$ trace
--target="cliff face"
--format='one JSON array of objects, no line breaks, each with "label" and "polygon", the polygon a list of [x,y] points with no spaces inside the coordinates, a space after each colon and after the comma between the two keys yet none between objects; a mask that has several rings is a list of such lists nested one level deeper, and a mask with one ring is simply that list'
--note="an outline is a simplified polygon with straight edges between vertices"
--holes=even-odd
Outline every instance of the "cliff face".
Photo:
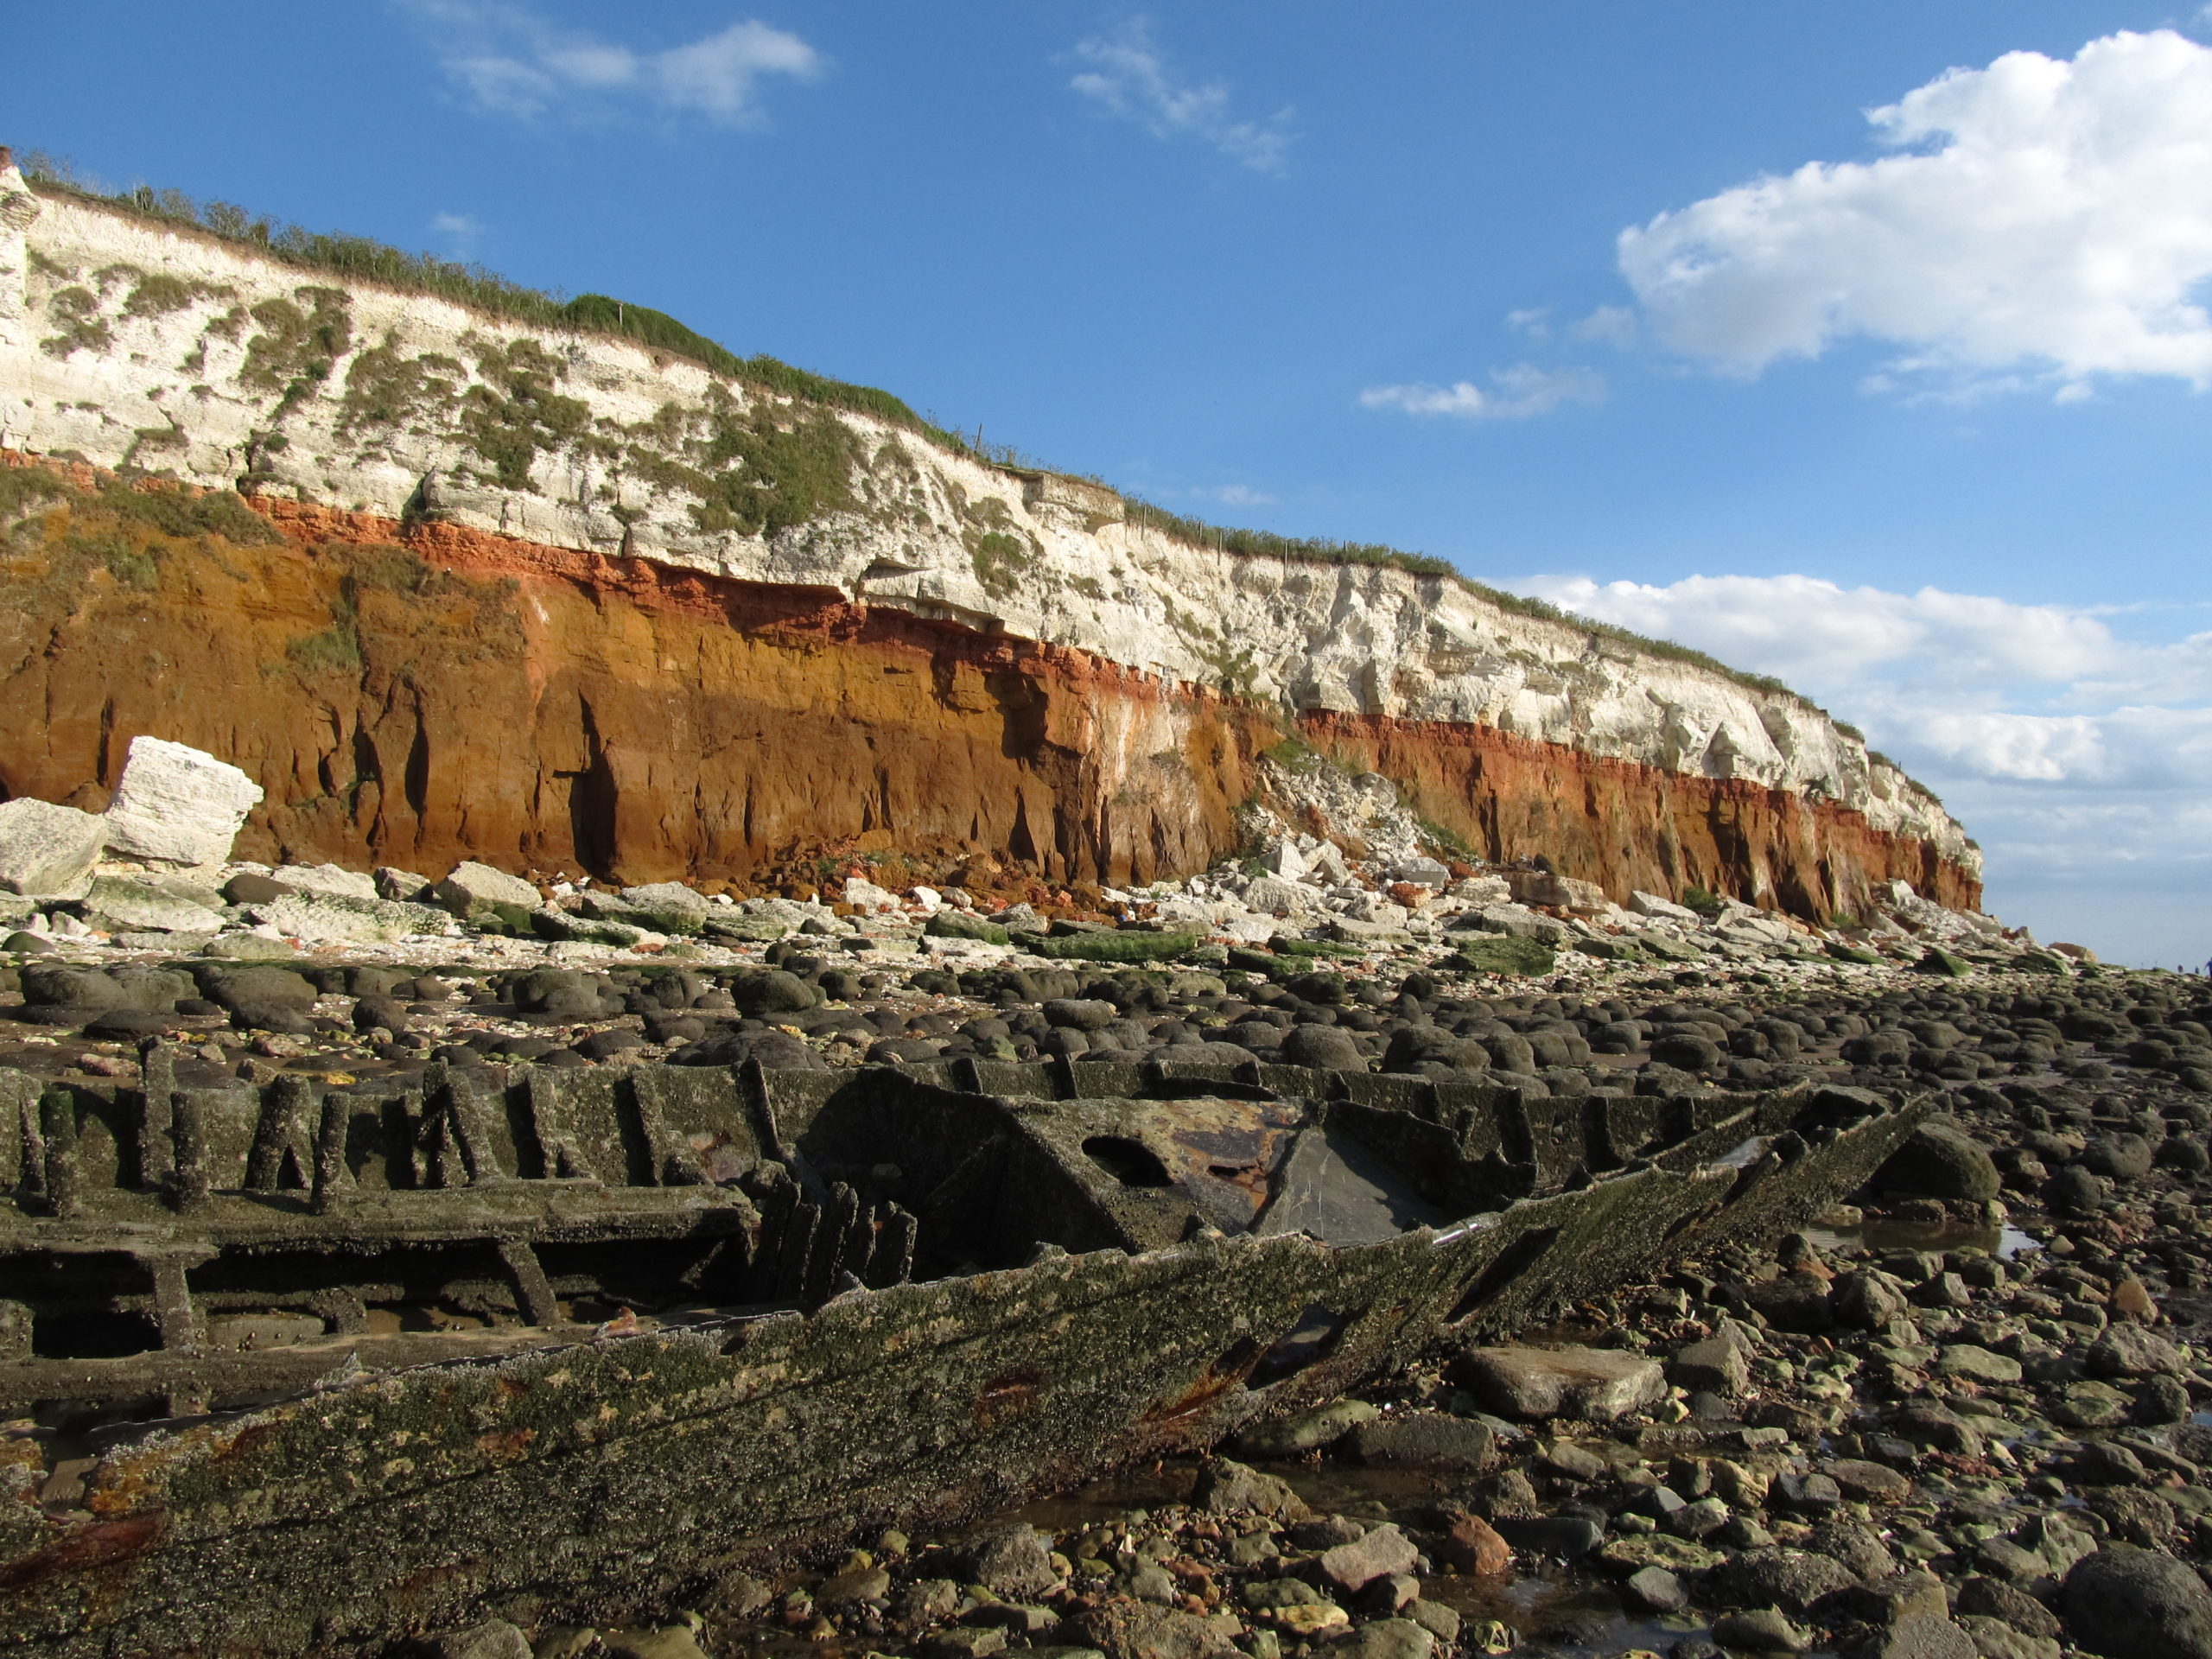
[{"label": "cliff face", "polygon": [[1010,855],[1059,879],[1133,879],[1202,866],[1228,847],[1250,755],[1296,725],[1319,747],[1400,779],[1421,812],[1493,857],[1541,853],[1618,891],[1699,884],[1815,913],[1859,903],[1867,883],[1901,875],[1952,905],[1978,898],[1979,856],[1935,801],[1801,700],[1492,605],[1444,579],[1207,551],[1125,521],[1118,497],[1091,484],[988,467],[870,417],[782,400],[617,339],[535,331],[435,300],[318,278],[232,245],[73,200],[47,200],[0,267],[0,442],[11,449],[248,493],[283,533],[165,536],[124,514],[137,563],[90,556],[79,531],[107,510],[80,501],[19,533],[0,682],[0,784],[54,797],[112,771],[130,734],[152,730],[237,760],[270,791],[255,832],[293,855],[433,864],[461,855],[639,877],[736,875],[815,845]]}]

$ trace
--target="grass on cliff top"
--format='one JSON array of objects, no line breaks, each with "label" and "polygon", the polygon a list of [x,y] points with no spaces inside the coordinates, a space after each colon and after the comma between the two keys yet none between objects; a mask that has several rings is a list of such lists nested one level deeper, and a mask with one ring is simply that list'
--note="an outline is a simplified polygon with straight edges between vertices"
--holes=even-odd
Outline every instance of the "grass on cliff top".
[{"label": "grass on cliff top", "polygon": [[977,453],[969,439],[925,420],[889,391],[824,378],[765,354],[743,359],[664,313],[595,294],[569,298],[515,283],[477,264],[459,263],[344,233],[316,232],[219,200],[199,203],[182,192],[145,186],[108,194],[78,176],[70,163],[35,150],[21,164],[23,173],[42,190],[170,225],[187,226],[293,265],[435,296],[512,320],[541,327],[626,338],[772,391],[874,416],[963,453]]},{"label": "grass on cliff top", "polygon": [[[42,188],[101,207],[197,230],[291,264],[429,294],[528,324],[624,338],[700,364],[715,372],[798,400],[860,413],[915,432],[951,452],[1007,469],[1054,472],[1009,446],[995,445],[926,419],[889,391],[821,377],[763,353],[743,359],[664,313],[597,294],[569,298],[512,282],[484,267],[404,251],[365,237],[312,231],[219,200],[200,204],[180,191],[145,186],[108,194],[79,177],[67,162],[33,150],[22,170]],[[1572,628],[1589,639],[1713,672],[1751,691],[1789,698],[1818,715],[1827,712],[1775,677],[1739,670],[1695,649],[1571,614],[1549,602],[1507,592],[1465,576],[1446,561],[1380,544],[1287,537],[1269,531],[1218,526],[1124,495],[1127,520],[1196,548],[1313,564],[1380,566],[1428,579],[1452,582],[1502,611]],[[1839,730],[1864,742],[1858,730],[1838,721]],[[1875,765],[1896,765],[1869,752]]]}]

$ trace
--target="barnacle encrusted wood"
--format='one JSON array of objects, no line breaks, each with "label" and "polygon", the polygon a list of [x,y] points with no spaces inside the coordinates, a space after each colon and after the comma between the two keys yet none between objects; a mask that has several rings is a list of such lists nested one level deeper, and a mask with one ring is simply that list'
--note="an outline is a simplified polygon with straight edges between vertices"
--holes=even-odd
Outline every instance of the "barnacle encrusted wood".
[{"label": "barnacle encrusted wood", "polygon": [[[1808,1083],[1767,1094],[1537,1098],[1513,1087],[1281,1067],[962,1063],[832,1072],[666,1067],[431,1071],[400,1093],[319,1088],[296,1075],[257,1088],[177,1089],[168,1050],[149,1043],[137,1088],[48,1086],[0,1071],[0,1165],[22,1177],[1,1223],[1,1407],[16,1413],[162,1402],[174,1415],[114,1425],[67,1471],[22,1440],[0,1479],[0,1623],[15,1647],[59,1656],[156,1647],[236,1652],[351,1649],[461,1619],[486,1596],[526,1592],[548,1611],[599,1618],[647,1608],[737,1565],[787,1557],[874,1525],[953,1522],[1125,1460],[1192,1448],[1402,1364],[1437,1341],[1510,1327],[1683,1249],[1793,1226],[1866,1179],[1923,1116],[1924,1105]],[[257,1352],[264,1325],[308,1326]]]}]

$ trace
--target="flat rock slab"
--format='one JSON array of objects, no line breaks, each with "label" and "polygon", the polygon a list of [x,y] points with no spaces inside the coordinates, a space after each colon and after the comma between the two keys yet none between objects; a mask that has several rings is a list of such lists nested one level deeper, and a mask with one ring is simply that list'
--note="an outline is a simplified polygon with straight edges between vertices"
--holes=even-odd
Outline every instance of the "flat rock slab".
[{"label": "flat rock slab", "polygon": [[1554,1349],[1515,1346],[1470,1349],[1452,1363],[1452,1380],[1497,1414],[1528,1421],[1561,1416],[1592,1421],[1611,1421],[1663,1399],[1668,1386],[1659,1362],[1622,1351],[1573,1347]]}]

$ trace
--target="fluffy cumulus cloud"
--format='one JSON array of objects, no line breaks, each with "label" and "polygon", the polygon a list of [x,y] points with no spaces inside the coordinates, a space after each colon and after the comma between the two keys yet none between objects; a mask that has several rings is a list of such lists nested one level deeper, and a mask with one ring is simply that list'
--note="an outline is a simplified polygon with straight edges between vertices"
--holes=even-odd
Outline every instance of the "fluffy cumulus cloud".
[{"label": "fluffy cumulus cloud", "polygon": [[1786,175],[1758,178],[1621,233],[1618,260],[1653,333],[1666,347],[1733,372],[1754,374],[1781,358],[1811,358],[1854,335],[1902,347],[1888,377],[1936,377],[1955,386],[2044,385],[2075,397],[2098,376],[2151,374],[2212,386],[2212,322],[2201,299],[2212,271],[2212,48],[2164,29],[2100,38],[2066,61],[2022,50],[1978,69],[1955,69],[1867,115],[1878,141],[1891,152],[1871,162],[1811,162]]},{"label": "fluffy cumulus cloud", "polygon": [[1192,82],[1179,76],[1171,67],[1146,18],[1138,17],[1115,34],[1086,37],[1073,48],[1072,59],[1083,67],[1069,82],[1073,90],[1106,111],[1134,123],[1160,140],[1193,138],[1255,171],[1278,172],[1287,165],[1292,138],[1287,107],[1264,120],[1240,118],[1232,113],[1230,88],[1219,81]]},{"label": "fluffy cumulus cloud", "polygon": [[524,118],[600,118],[625,107],[665,116],[695,116],[723,125],[747,125],[758,118],[757,86],[766,76],[811,80],[823,67],[820,55],[800,37],[756,21],[740,21],[697,40],[660,50],[641,50],[550,24],[527,9],[497,0],[410,0],[409,8],[427,29],[446,73],[480,110]]},{"label": "fluffy cumulus cloud", "polygon": [[2166,629],[2167,638],[2143,637],[2162,617],[2110,613],[1924,588],[1909,594],[1791,575],[1689,578],[1663,586],[1567,576],[1534,577],[1510,585],[1576,613],[1692,645],[1738,665],[1775,674],[1865,728],[1871,741],[1934,786],[1988,851],[1992,908],[2048,936],[2080,938],[2125,960],[2173,964],[2212,954],[2212,632]]},{"label": "fluffy cumulus cloud", "polygon": [[[1446,385],[1421,383],[1370,387],[1361,392],[1359,402],[1370,409],[1394,409],[1415,416],[1446,416],[1473,420],[1521,419],[1550,413],[1566,404],[1600,402],[1605,391],[1603,378],[1590,371],[1580,369],[1548,369],[1523,363],[1490,372],[1488,389],[1465,379]],[[1541,313],[1518,315],[1541,321]]]}]

